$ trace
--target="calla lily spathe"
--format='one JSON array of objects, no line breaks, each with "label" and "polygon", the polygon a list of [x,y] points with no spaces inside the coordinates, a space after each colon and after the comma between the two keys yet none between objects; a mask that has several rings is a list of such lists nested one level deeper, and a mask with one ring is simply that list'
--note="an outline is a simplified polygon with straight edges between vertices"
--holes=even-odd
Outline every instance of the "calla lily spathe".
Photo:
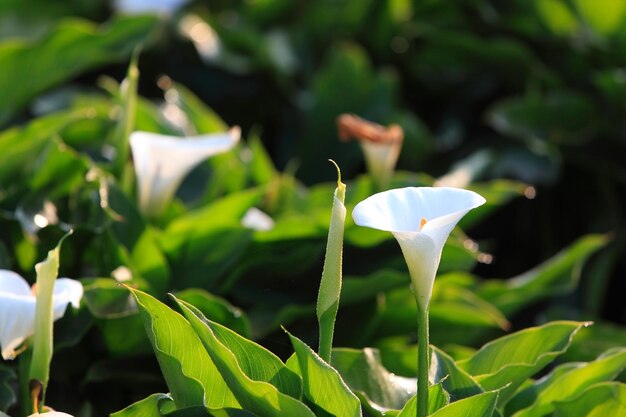
[{"label": "calla lily spathe", "polygon": [[[0,270],[0,344],[3,359],[13,359],[16,355],[16,350],[26,338],[34,334],[35,322],[35,313],[36,299],[34,291],[20,275],[12,271],[6,270]],[[60,278],[55,281],[53,300],[54,321],[62,317],[68,304],[72,304],[77,309],[83,294],[83,288],[80,282],[66,278]]]},{"label": "calla lily spathe", "polygon": [[240,138],[240,131],[239,127],[234,127],[229,132],[182,138],[146,132],[133,132],[130,136],[130,144],[133,157],[137,180],[139,206],[141,211],[146,215],[153,216],[160,214],[175,193],[178,187],[186,175],[199,163],[212,156],[229,151],[237,144]]},{"label": "calla lily spathe", "polygon": [[407,264],[418,301],[422,308],[428,308],[436,273],[445,241],[459,220],[469,211],[485,203],[485,199],[476,193],[462,189],[442,187],[433,188],[427,187],[407,187],[409,188],[396,189],[376,194],[360,202],[354,209],[352,214],[354,221],[358,225],[391,232],[398,241]]},{"label": "calla lily spathe", "polygon": [[74,417],[71,415],[66,413],[55,411],[46,411],[48,412],[31,414],[29,417]]},{"label": "calla lily spathe", "polygon": [[404,137],[404,131],[399,125],[395,124],[385,127],[381,125],[361,118],[353,114],[342,114],[337,118],[338,131],[340,139],[344,141],[354,138],[358,141],[362,149],[368,171],[373,180],[382,188],[386,186],[392,177],[397,162],[400,154]]}]

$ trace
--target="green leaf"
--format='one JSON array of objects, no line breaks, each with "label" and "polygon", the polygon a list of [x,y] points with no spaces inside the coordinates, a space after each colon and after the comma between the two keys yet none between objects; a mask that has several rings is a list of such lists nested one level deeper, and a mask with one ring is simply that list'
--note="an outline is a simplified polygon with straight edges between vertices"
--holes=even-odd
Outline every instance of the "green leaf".
[{"label": "green leaf", "polygon": [[367,348],[360,350],[344,348],[333,349],[331,365],[338,371],[344,381],[353,392],[362,392],[373,407],[379,409],[401,409],[416,391],[416,379],[397,376],[389,372],[382,365],[379,352],[375,349]]},{"label": "green leaf", "polygon": [[441,350],[434,346],[431,346],[431,377],[433,381],[440,381],[446,392],[450,394],[451,398],[454,400],[465,398],[483,393],[484,391],[477,381],[463,369],[459,367],[451,357]]},{"label": "green leaf", "polygon": [[[302,382],[300,376],[296,374],[288,368],[283,363],[276,355],[254,342],[245,338],[226,327],[198,315],[202,321],[213,333],[217,340],[227,348],[234,355],[241,370],[246,376],[254,381],[262,381],[267,382],[273,385],[281,392],[295,398],[300,399],[302,396]],[[201,312],[200,308],[189,306],[189,303],[185,303],[194,313]]]},{"label": "green leaf", "polygon": [[498,397],[498,391],[491,391],[476,395],[451,403],[432,414],[431,417],[491,417],[494,413]]},{"label": "green leaf", "polygon": [[619,0],[574,0],[573,2],[584,21],[588,24],[600,35],[611,35],[618,31],[623,29],[624,19],[626,16],[626,3]]},{"label": "green leaf", "polygon": [[526,306],[553,295],[567,293],[575,288],[579,280],[581,267],[592,254],[605,245],[609,240],[607,235],[590,234],[580,238],[557,254],[540,265],[516,277],[505,280],[489,280],[479,286],[476,293],[482,298],[489,301],[507,316],[510,316]]},{"label": "green leaf", "polygon": [[162,403],[173,401],[172,397],[168,394],[156,393],[158,394],[153,394],[142,400],[136,402],[120,411],[111,414],[110,417],[161,417],[160,406],[161,408]]},{"label": "green leaf", "polygon": [[502,389],[499,400],[502,404],[507,402],[518,387],[528,378],[538,372],[568,348],[574,335],[581,327],[590,325],[590,323],[579,322],[557,321],[540,326],[523,330],[503,337],[490,342],[485,345],[469,359],[460,361],[458,365],[474,376],[483,388],[487,390]]},{"label": "green leaf", "polygon": [[578,93],[564,91],[562,92],[554,92],[543,97],[534,95],[526,97],[520,97],[508,98],[495,103],[489,111],[487,117],[489,124],[496,130],[502,134],[522,139],[537,138],[556,143],[575,144],[587,139],[597,129],[599,116],[594,102],[587,97]]},{"label": "green leaf", "polygon": [[554,33],[558,35],[571,35],[580,29],[580,23],[571,9],[564,0],[536,0],[535,3],[539,17],[542,19],[544,24]]},{"label": "green leaf", "polygon": [[0,62],[3,62],[3,76],[0,82],[0,88],[4,98],[0,104],[0,124],[7,120],[11,115],[38,94],[57,84],[70,79],[84,71],[109,63],[124,60],[138,44],[145,42],[155,26],[157,19],[153,16],[141,16],[139,17],[119,17],[101,28],[85,20],[69,19],[61,22],[45,36],[35,42],[28,42],[21,40],[9,40],[0,44]]},{"label": "green leaf", "polygon": [[239,404],[221,376],[192,327],[182,316],[146,293],[130,289],[136,299],[144,322],[145,328],[172,396],[177,407],[206,406],[214,408],[229,407],[237,407]]},{"label": "green leaf", "polygon": [[56,114],[38,118],[21,127],[15,127],[0,133],[0,153],[3,157],[0,167],[0,181],[4,184],[18,184],[25,179],[30,179],[30,174],[36,167],[37,157],[41,154],[49,140],[63,128],[85,116],[85,111],[75,111]]},{"label": "green leaf", "polygon": [[543,383],[539,382],[540,387],[535,400],[531,406],[516,413],[514,417],[541,417],[552,413],[554,409],[554,403],[557,401],[564,401],[575,398],[578,395],[594,384],[601,382],[609,381],[615,378],[620,372],[626,368],[626,348],[612,350],[601,356],[596,360],[563,372],[556,378],[550,378],[548,383]]},{"label": "green leaf", "polygon": [[304,385],[304,394],[306,398],[326,413],[338,417],[361,417],[362,415],[359,399],[347,386],[337,371],[319,357],[312,349],[299,339],[287,332],[296,353],[288,360],[287,365],[302,376]]},{"label": "green leaf", "polygon": [[[265,381],[251,379],[241,368],[238,359],[245,360],[249,363],[247,367],[250,371],[252,363],[263,366],[263,362],[257,363],[258,358],[252,356],[252,352],[240,348],[238,358],[223,344],[219,340],[214,333],[212,327],[199,310],[183,301],[177,301],[183,312],[219,370],[223,378],[243,408],[267,417],[280,417],[286,415],[309,416],[314,417],[313,413],[302,403],[298,400],[282,393],[273,385]],[[224,332],[223,335],[243,339],[232,332]],[[274,367],[274,369],[266,368],[261,374],[279,370]]]},{"label": "green leaf", "polygon": [[617,416],[626,415],[626,384],[614,382],[608,382],[594,385],[585,390],[580,396],[568,401],[554,403],[555,412],[553,417],[594,417]]},{"label": "green leaf", "polygon": [[[436,384],[429,386],[429,406],[427,415],[431,415],[440,409],[446,406],[450,403],[450,395],[444,390],[441,382]],[[414,395],[399,412],[394,411],[383,413],[384,417],[414,417],[417,413],[417,396]]]},{"label": "green leaf", "polygon": [[176,298],[193,305],[201,311],[205,317],[226,327],[235,331],[245,337],[249,337],[251,331],[249,319],[244,311],[232,305],[228,301],[201,289],[191,288],[175,293]]}]

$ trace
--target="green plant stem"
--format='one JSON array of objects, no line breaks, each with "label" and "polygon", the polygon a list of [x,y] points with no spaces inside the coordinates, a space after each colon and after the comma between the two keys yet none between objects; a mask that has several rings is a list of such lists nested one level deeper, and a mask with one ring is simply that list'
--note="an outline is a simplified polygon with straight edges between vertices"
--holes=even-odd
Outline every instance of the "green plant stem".
[{"label": "green plant stem", "polygon": [[429,370],[430,366],[429,355],[429,329],[428,306],[422,307],[418,301],[418,367],[417,390],[417,417],[426,417],[428,414],[428,404]]}]

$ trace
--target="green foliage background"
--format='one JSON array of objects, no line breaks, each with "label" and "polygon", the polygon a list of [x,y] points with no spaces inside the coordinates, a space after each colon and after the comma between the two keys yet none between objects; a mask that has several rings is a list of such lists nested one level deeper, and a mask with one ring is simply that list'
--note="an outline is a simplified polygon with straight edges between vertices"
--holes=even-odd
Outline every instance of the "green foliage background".
[{"label": "green foliage background", "polygon": [[[626,345],[623,272],[625,240],[626,6],[616,0],[417,1],[321,0],[190,1],[169,15],[124,15],[106,1],[7,0],[0,7],[0,267],[16,271],[34,283],[34,266],[71,226],[76,233],[63,244],[60,275],[83,280],[86,289],[83,305],[55,325],[55,352],[47,401],[55,408],[84,416],[104,416],[167,388],[133,298],[110,277],[119,266],[128,267],[134,279],[129,283],[163,300],[167,291],[197,307],[206,317],[256,341],[286,360],[293,350],[280,324],[312,346],[316,344],[315,306],[336,173],[326,160],[336,160],[348,185],[347,210],[375,191],[357,144],[338,142],[335,118],[348,111],[382,124],[399,123],[407,135],[392,186],[428,185],[447,174],[464,170],[471,173],[467,187],[484,195],[489,203],[465,218],[445,249],[431,309],[432,343],[461,362],[491,338],[554,319],[593,320],[597,323],[578,332],[563,360],[593,360],[610,348]],[[415,310],[402,257],[392,237],[357,227],[348,219],[345,238],[344,283],[334,344],[350,348],[377,347],[385,369],[403,376],[415,375]],[[127,129],[184,135],[214,132],[232,125],[241,125],[246,140],[233,152],[211,159],[192,172],[163,217],[148,221],[137,211],[129,159],[111,157],[113,148],[124,156]],[[18,363],[0,363],[0,411],[15,410]],[[240,225],[241,216],[254,205],[276,219],[275,230],[256,233]],[[137,51],[138,91],[119,83],[126,77],[133,51]],[[58,221],[41,229],[32,219],[48,209],[54,206]],[[192,38],[206,39],[206,27],[219,42],[218,53],[209,53]],[[521,396],[506,406],[517,411],[529,402]],[[620,388],[596,386],[598,397]],[[576,406],[563,404],[561,415]],[[177,111],[187,117],[172,120]]]}]

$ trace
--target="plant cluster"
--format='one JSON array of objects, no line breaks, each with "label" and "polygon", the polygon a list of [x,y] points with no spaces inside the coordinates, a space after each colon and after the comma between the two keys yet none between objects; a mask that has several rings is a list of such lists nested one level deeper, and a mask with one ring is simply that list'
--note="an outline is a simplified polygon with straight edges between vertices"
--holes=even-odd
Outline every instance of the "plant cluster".
[{"label": "plant cluster", "polygon": [[518,0],[505,5],[486,0],[463,2],[354,0],[307,2],[268,0],[208,4],[198,1],[129,1],[59,2],[10,0],[0,6],[0,92],[0,329],[0,416],[167,417],[196,416],[286,417],[493,416],[626,416],[626,329],[605,319],[623,322],[624,306],[615,302],[613,273],[624,267],[624,173],[618,153],[623,150],[624,58],[615,53],[626,41],[626,6],[614,0]]}]

